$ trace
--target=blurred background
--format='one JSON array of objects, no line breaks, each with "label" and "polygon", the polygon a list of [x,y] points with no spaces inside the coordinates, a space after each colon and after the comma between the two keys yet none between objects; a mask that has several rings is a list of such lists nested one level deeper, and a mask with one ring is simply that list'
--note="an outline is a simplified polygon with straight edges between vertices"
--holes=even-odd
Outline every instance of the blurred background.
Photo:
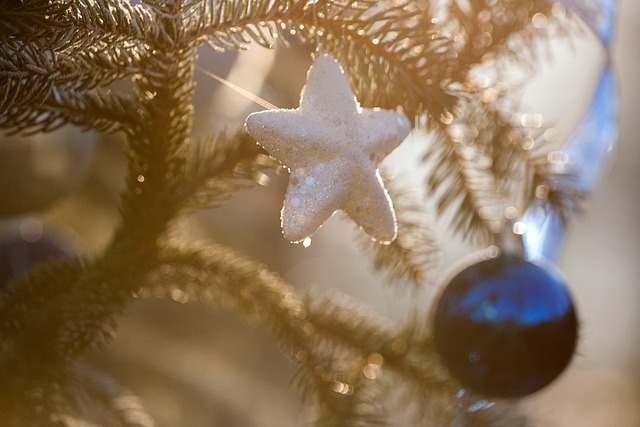
[{"label": "blurred background", "polygon": [[[612,59],[619,79],[620,113],[619,140],[613,156],[584,211],[571,225],[558,263],[573,293],[582,323],[578,354],[567,372],[546,389],[522,401],[535,425],[550,427],[640,427],[640,312],[640,190],[640,147],[636,141],[640,130],[640,2],[621,0]],[[124,313],[114,346],[90,359],[140,397],[159,426],[219,426],[284,427],[301,425],[304,418],[295,391],[290,388],[291,367],[268,332],[228,314],[201,305],[149,298],[139,300]],[[41,251],[77,252],[90,257],[104,247],[118,219],[118,196],[126,172],[125,145],[117,135],[104,137],[66,129],[26,141],[15,137],[0,144],[0,252],[17,240],[39,242]],[[290,244],[281,237],[278,219],[287,177],[273,176],[270,185],[243,192],[221,208],[196,214],[180,223],[180,234],[185,240],[218,242],[234,246],[265,262],[295,286],[328,290],[356,298],[389,319],[401,319],[411,307],[429,307],[435,290],[432,285],[416,291],[402,291],[371,272],[371,266],[356,244],[357,229],[336,215],[315,235],[309,248]],[[555,44],[542,72],[525,93],[524,111],[544,113],[549,122],[568,127],[585,111],[605,56],[600,45],[585,33],[583,37]],[[310,61],[309,49],[279,49],[275,52],[254,46],[245,53],[216,54],[203,49],[198,64],[281,107],[296,107]],[[247,114],[261,108],[201,73],[197,74],[195,134],[202,135],[226,128],[232,130],[243,122]],[[419,184],[422,178],[416,158],[424,151],[425,138],[409,138],[384,166]],[[474,250],[439,227],[438,232],[443,244],[443,263],[431,278],[434,282],[455,261]]]}]

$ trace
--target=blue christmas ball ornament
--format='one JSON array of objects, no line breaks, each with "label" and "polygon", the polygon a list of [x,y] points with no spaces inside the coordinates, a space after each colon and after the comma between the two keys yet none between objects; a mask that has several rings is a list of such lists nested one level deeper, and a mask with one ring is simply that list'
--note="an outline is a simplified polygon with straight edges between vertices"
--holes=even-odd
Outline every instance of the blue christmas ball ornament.
[{"label": "blue christmas ball ornament", "polygon": [[435,344],[443,362],[453,376],[466,388],[484,396],[500,398],[511,398],[524,396],[543,388],[563,372],[570,361],[575,350],[577,338],[577,317],[572,300],[562,280],[550,269],[545,268],[514,255],[502,254],[470,265],[454,276],[443,291],[435,308],[433,328]]}]

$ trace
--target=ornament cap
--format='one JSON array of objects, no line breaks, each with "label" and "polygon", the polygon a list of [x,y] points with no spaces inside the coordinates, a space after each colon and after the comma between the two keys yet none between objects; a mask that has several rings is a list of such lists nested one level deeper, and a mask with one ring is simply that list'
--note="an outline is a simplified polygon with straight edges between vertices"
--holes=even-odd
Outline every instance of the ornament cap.
[{"label": "ornament cap", "polygon": [[505,254],[523,257],[524,258],[526,254],[523,240],[523,236],[526,231],[526,224],[518,219],[515,215],[510,215],[508,209],[505,215],[505,221],[500,231],[494,234],[494,239],[495,245],[499,248],[500,252]]}]

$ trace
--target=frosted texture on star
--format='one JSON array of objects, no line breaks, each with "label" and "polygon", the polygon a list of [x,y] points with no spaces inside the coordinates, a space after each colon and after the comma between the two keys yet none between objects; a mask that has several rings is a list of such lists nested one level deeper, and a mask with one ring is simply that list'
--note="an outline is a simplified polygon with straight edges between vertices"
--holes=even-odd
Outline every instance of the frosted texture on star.
[{"label": "frosted texture on star", "polygon": [[290,170],[289,183],[281,216],[283,233],[289,241],[299,242],[310,236],[339,209],[344,212],[374,239],[382,243],[389,243],[396,238],[397,226],[392,204],[378,171],[378,164],[405,139],[412,127],[404,114],[388,110],[360,108],[347,79],[339,64],[330,55],[321,55],[309,70],[298,108],[269,110],[251,114],[246,121],[247,131],[271,154]]}]

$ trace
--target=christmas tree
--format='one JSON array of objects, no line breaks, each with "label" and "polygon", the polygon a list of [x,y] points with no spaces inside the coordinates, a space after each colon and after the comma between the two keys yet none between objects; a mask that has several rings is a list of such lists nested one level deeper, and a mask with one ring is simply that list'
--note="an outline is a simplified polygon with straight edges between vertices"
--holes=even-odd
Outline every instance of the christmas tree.
[{"label": "christmas tree", "polygon": [[[553,42],[594,32],[605,48],[611,42],[613,9],[597,2],[503,1],[278,1],[272,0],[0,1],[1,74],[0,125],[7,136],[7,168],[22,174],[17,153],[35,142],[22,138],[74,127],[86,132],[64,136],[80,141],[63,181],[84,182],[73,209],[49,211],[48,218],[75,231],[80,243],[74,254],[57,239],[44,239],[41,221],[22,218],[16,238],[1,249],[8,260],[20,253],[22,269],[10,262],[0,297],[0,411],[5,425],[67,425],[146,426],[171,422],[178,425],[256,425],[274,409],[247,404],[247,414],[225,413],[218,396],[213,419],[198,420],[204,412],[189,414],[190,396],[177,397],[163,409],[161,392],[154,401],[153,384],[172,382],[152,377],[159,369],[127,369],[135,352],[161,352],[176,365],[168,371],[197,387],[202,352],[190,352],[189,337],[211,336],[211,345],[232,349],[239,319],[251,325],[251,341],[234,350],[247,353],[270,346],[285,356],[261,355],[256,360],[267,378],[288,382],[301,405],[295,423],[322,426],[420,425],[528,426],[528,418],[511,399],[520,392],[476,393],[445,359],[432,331],[433,311],[423,302],[400,318],[390,320],[344,294],[302,283],[313,268],[331,269],[334,261],[310,262],[331,227],[340,227],[342,242],[332,248],[350,251],[355,240],[365,255],[355,269],[369,268],[399,294],[433,293],[441,252],[442,228],[473,247],[520,254],[522,244],[532,257],[556,258],[561,234],[589,192],[615,133],[615,85],[607,60],[585,117],[572,134],[558,137],[538,113],[521,110],[522,83],[539,70],[541,52]],[[45,180],[3,201],[3,216],[46,210],[56,195],[69,194],[73,186],[60,184],[54,193],[35,193]],[[398,166],[385,169],[384,158],[408,136],[414,166],[424,174],[419,191]],[[209,367],[219,375],[218,393],[243,398],[232,374],[213,361]],[[185,338],[183,345],[164,343],[159,330],[175,327]],[[109,347],[121,334],[134,340],[125,356]],[[152,298],[198,306],[188,312],[148,300]],[[556,373],[525,394],[543,387],[565,368],[565,359]],[[243,71],[252,77],[239,87],[233,84]],[[247,97],[263,107],[233,104]],[[357,287],[366,295],[378,284],[364,284]],[[345,213],[316,231],[337,210]],[[587,131],[583,123],[595,123],[599,132]],[[46,150],[51,140],[32,150]],[[575,334],[567,343],[571,355]],[[140,318],[157,323],[148,328]]]}]

